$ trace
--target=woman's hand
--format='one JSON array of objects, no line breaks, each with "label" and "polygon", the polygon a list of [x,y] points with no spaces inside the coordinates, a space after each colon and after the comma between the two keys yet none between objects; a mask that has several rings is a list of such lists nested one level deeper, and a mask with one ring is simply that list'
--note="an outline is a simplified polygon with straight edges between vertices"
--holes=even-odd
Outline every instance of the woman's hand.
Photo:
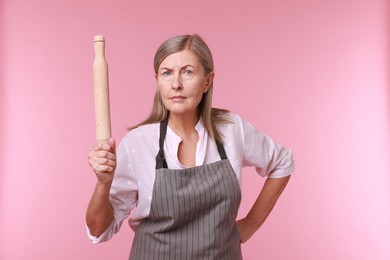
[{"label": "woman's hand", "polygon": [[236,223],[240,234],[240,242],[243,243],[244,243],[249,240],[259,227],[257,224],[252,221],[247,217],[247,218],[242,219],[237,221]]},{"label": "woman's hand", "polygon": [[88,154],[89,163],[96,175],[99,183],[104,184],[111,183],[113,179],[114,173],[116,166],[116,151],[115,140],[112,138],[110,138],[107,143],[100,143],[96,144],[93,150]]},{"label": "woman's hand", "polygon": [[116,166],[116,148],[114,139],[110,138],[107,143],[98,143],[89,154],[89,163],[96,175],[98,180],[95,189],[88,206],[86,216],[86,222],[91,234],[97,237],[101,235],[112,222],[114,218],[114,211],[109,200],[109,193]]}]

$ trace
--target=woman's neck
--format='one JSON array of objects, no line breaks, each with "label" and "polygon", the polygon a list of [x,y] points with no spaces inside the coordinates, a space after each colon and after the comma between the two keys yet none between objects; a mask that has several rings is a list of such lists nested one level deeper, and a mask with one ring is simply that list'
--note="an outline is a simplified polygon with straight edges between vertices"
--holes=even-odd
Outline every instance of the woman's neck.
[{"label": "woman's neck", "polygon": [[169,115],[168,124],[171,129],[177,134],[182,137],[192,134],[195,130],[195,126],[197,123],[199,119],[198,115],[195,113],[192,115],[179,115],[171,114]]}]

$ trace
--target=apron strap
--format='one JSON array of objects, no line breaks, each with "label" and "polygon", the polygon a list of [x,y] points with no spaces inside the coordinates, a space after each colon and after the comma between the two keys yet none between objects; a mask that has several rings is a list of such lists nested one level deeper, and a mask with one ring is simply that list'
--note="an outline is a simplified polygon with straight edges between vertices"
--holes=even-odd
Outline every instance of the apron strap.
[{"label": "apron strap", "polygon": [[[156,169],[164,168],[168,168],[167,165],[164,154],[164,142],[167,130],[168,122],[168,120],[165,120],[160,123],[160,128],[159,147],[159,151],[156,157]],[[226,152],[222,143],[216,140],[217,149],[221,159],[222,160],[228,159],[227,158]]]},{"label": "apron strap", "polygon": [[160,128],[159,147],[159,151],[156,157],[156,169],[164,168],[168,168],[167,165],[164,155],[164,151],[163,146],[164,148],[164,142],[167,130],[168,120],[165,120],[160,123]]},{"label": "apron strap", "polygon": [[221,160],[223,160],[227,159],[227,157],[223,144],[217,140],[216,139],[216,143],[218,151],[218,152],[221,158]]}]

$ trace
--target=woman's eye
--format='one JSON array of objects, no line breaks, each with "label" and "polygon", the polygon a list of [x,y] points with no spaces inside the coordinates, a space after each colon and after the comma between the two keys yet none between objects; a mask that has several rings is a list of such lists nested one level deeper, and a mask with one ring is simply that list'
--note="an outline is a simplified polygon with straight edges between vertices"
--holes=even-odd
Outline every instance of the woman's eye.
[{"label": "woman's eye", "polygon": [[190,70],[185,70],[184,73],[184,75],[189,76],[190,76],[194,73]]},{"label": "woman's eye", "polygon": [[161,73],[162,76],[166,76],[165,77],[170,75],[170,72],[169,71],[165,71]]}]

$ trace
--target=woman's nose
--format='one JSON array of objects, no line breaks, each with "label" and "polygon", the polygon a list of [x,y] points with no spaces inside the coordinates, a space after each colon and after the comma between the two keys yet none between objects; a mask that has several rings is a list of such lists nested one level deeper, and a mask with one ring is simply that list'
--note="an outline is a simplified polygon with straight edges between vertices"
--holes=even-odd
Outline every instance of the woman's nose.
[{"label": "woman's nose", "polygon": [[172,89],[173,89],[177,90],[182,89],[182,80],[180,76],[180,75],[175,74],[173,77],[172,82]]}]

